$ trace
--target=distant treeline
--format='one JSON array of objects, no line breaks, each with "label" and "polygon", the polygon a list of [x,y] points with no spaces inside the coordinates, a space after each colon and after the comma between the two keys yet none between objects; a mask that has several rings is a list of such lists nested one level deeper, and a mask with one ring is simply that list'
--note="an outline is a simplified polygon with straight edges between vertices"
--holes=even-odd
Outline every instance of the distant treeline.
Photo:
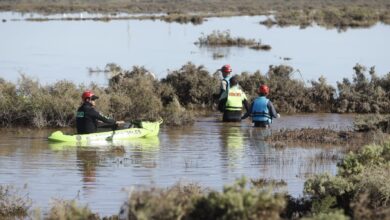
[{"label": "distant treeline", "polygon": [[[0,126],[63,127],[74,125],[75,112],[81,101],[81,93],[87,89],[91,90],[100,97],[96,108],[118,120],[129,120],[133,119],[154,120],[162,117],[167,125],[181,125],[193,122],[196,114],[205,110],[215,110],[217,105],[221,73],[210,73],[202,66],[197,66],[191,63],[187,63],[178,70],[171,71],[164,79],[156,79],[153,74],[144,68],[135,66],[132,70],[125,70],[114,64],[108,64],[104,70],[111,75],[108,86],[104,87],[92,84],[87,87],[83,85],[77,85],[72,82],[64,80],[50,85],[41,85],[38,81],[22,75],[16,84],[0,78]],[[279,112],[287,113],[310,112],[355,113],[390,113],[390,73],[379,78],[373,67],[367,72],[366,68],[360,65],[354,67],[355,73],[351,80],[345,79],[337,83],[337,89],[327,83],[324,77],[311,81],[309,86],[294,76],[294,69],[289,66],[271,66],[265,75],[258,71],[254,73],[241,73],[239,77],[241,86],[248,96],[249,102],[257,96],[257,89],[261,83],[266,83],[270,88],[270,98]]]}]

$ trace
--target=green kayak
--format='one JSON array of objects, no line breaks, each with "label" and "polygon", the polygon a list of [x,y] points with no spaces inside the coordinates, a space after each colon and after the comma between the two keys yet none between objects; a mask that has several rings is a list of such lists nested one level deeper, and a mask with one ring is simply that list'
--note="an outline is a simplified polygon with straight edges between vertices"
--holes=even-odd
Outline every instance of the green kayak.
[{"label": "green kayak", "polygon": [[125,140],[136,138],[143,138],[157,136],[159,132],[160,125],[163,120],[155,122],[149,122],[143,121],[138,123],[138,127],[136,127],[111,131],[102,132],[87,134],[77,135],[79,134],[69,135],[65,134],[61,131],[55,131],[47,138],[51,141],[57,142],[90,143],[106,141]]}]

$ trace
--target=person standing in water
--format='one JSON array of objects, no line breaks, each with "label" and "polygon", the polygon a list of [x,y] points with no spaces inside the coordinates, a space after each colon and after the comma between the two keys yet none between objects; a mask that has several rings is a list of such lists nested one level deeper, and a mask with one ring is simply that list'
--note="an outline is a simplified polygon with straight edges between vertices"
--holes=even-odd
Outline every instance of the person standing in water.
[{"label": "person standing in water", "polygon": [[[269,93],[269,87],[264,84],[259,87],[258,92],[259,96],[252,102],[250,109],[250,114],[255,127],[269,127],[272,122],[273,117],[274,118],[279,118],[280,116],[276,111],[272,103],[267,97]],[[245,118],[249,116],[250,115],[247,115],[242,118]]]},{"label": "person standing in water", "polygon": [[218,70],[222,73],[222,75],[223,79],[221,80],[219,97],[218,102],[218,109],[220,112],[224,112],[225,108],[225,103],[227,95],[227,93],[230,87],[230,80],[231,76],[230,75],[232,71],[232,69],[230,65],[228,64],[224,65]]},{"label": "person standing in water", "polygon": [[231,77],[229,82],[230,86],[227,93],[227,97],[222,99],[221,101],[225,103],[225,106],[223,116],[223,121],[226,122],[237,122],[241,121],[242,109],[244,106],[245,108],[247,113],[245,114],[248,114],[249,110],[249,106],[246,95],[242,90],[239,85],[238,82],[238,76],[236,75],[232,77]]}]

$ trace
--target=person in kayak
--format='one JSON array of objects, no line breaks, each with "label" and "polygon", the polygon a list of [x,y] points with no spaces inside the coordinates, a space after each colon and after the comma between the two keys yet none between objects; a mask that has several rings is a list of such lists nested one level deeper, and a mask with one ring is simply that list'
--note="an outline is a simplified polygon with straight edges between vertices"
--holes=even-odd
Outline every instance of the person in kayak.
[{"label": "person in kayak", "polygon": [[220,88],[219,99],[218,108],[220,112],[224,112],[225,108],[225,102],[222,101],[223,99],[227,97],[227,93],[230,87],[230,78],[231,78],[230,74],[232,71],[232,69],[230,65],[228,64],[224,65],[218,70],[221,71],[223,79],[222,78]]},{"label": "person in kayak", "polygon": [[96,101],[99,97],[95,95],[90,91],[85,91],[82,95],[82,101],[83,101],[82,105],[78,108],[76,116],[76,125],[78,134],[88,134],[97,132],[98,121],[101,121],[112,127],[114,129],[120,124],[124,124],[124,121],[116,121],[101,114],[95,109]]},{"label": "person in kayak", "polygon": [[225,107],[223,117],[223,121],[226,122],[236,122],[241,121],[242,109],[243,105],[245,107],[247,114],[246,112],[247,115],[249,111],[249,107],[246,95],[242,90],[239,85],[238,82],[238,77],[236,74],[235,76],[231,77],[229,82],[230,86],[227,93],[227,97],[222,99],[221,101],[225,102]]},{"label": "person in kayak", "polygon": [[[271,101],[266,97],[269,93],[269,87],[264,84],[259,87],[258,92],[259,96],[252,102],[250,109],[250,114],[255,127],[269,127],[272,122],[273,117],[274,118],[279,118],[280,116],[276,111]],[[247,115],[242,118],[245,118],[249,116],[250,115]]]}]

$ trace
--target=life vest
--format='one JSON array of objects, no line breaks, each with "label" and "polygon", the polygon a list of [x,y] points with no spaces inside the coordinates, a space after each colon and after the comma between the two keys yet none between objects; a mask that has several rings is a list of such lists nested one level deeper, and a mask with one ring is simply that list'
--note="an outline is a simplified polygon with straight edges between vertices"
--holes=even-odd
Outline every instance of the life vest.
[{"label": "life vest", "polygon": [[260,96],[262,97],[258,97],[254,100],[251,111],[252,121],[255,122],[266,122],[271,123],[272,121],[272,119],[269,113],[269,110],[267,106],[269,101],[265,96]]},{"label": "life vest", "polygon": [[234,86],[228,90],[228,94],[226,103],[226,107],[225,110],[232,111],[241,111],[243,105],[242,101],[246,99],[246,95],[245,94],[239,87],[240,86]]},{"label": "life vest", "polygon": [[230,80],[231,76],[228,76],[223,79],[221,80],[226,82],[226,90],[223,90],[222,86],[221,85],[220,92],[220,96],[219,100],[220,100],[227,97],[227,94],[230,88]]}]

